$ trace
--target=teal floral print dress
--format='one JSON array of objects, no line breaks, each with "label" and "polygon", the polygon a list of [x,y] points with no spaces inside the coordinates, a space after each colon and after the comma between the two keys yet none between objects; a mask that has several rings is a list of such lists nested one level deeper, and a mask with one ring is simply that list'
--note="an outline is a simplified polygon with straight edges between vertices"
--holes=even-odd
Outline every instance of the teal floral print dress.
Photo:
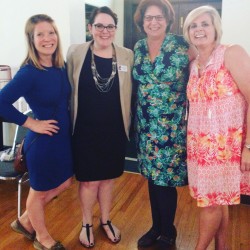
[{"label": "teal floral print dress", "polygon": [[186,122],[185,118],[186,114],[186,89],[189,71],[189,59],[187,54],[188,46],[183,37],[172,34],[167,34],[162,44],[160,53],[152,64],[148,51],[147,40],[143,39],[137,42],[134,49],[135,55],[135,60],[133,70],[133,75],[137,88],[137,103],[135,119],[136,123],[136,136],[139,167],[139,171],[143,176],[156,185],[173,187],[187,185],[186,148]]}]

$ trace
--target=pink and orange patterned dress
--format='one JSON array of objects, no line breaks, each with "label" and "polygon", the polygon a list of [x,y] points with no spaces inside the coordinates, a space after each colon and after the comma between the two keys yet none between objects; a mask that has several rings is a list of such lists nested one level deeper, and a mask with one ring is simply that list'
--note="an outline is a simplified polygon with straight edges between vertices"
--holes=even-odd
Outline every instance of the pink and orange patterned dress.
[{"label": "pink and orange patterned dress", "polygon": [[240,170],[241,154],[245,141],[246,119],[247,104],[237,85],[234,81],[229,71],[225,68],[224,61],[224,54],[227,46],[219,45],[213,52],[203,73],[199,77],[197,60],[193,62],[191,68],[190,76],[187,88],[187,92],[189,103],[188,133],[187,138],[188,169],[189,187],[191,196],[196,199],[198,207],[204,207],[216,205],[231,205],[240,203],[240,194],[245,194],[250,195],[250,171],[242,173]]}]

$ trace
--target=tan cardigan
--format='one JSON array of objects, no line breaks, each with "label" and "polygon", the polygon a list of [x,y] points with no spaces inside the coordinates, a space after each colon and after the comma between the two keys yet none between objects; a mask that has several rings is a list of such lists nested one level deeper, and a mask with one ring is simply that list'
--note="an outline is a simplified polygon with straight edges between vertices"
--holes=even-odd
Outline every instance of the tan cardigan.
[{"label": "tan cardigan", "polygon": [[[129,132],[131,120],[131,103],[132,87],[132,83],[131,72],[133,64],[133,52],[129,49],[122,47],[118,46],[114,44],[116,54],[117,62],[118,75],[119,79],[120,91],[120,97],[122,113],[125,131],[129,140]],[[73,133],[74,131],[77,114],[78,104],[78,92],[79,78],[82,67],[88,50],[90,46],[91,42],[87,42],[79,45],[71,45],[67,53],[67,67],[68,75],[71,85],[72,89],[71,106],[71,115],[73,126]]]}]

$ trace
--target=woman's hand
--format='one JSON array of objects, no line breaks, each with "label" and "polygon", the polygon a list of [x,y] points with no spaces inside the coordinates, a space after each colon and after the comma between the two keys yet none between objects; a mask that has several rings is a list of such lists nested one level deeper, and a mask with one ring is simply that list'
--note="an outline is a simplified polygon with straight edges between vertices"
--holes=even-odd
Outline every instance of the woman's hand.
[{"label": "woman's hand", "polygon": [[52,136],[53,136],[54,133],[58,133],[59,127],[55,124],[59,123],[55,120],[36,120],[30,117],[28,117],[28,118],[23,125],[23,126],[28,128],[33,131],[42,134],[46,134]]},{"label": "woman's hand", "polygon": [[244,171],[250,171],[250,150],[245,147],[244,147],[242,152],[241,165],[241,169],[242,173]]}]

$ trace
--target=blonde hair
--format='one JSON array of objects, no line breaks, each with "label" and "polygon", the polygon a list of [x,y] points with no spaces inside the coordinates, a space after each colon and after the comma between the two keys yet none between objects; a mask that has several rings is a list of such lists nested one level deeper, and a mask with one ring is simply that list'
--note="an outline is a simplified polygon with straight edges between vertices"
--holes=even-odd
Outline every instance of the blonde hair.
[{"label": "blonde hair", "polygon": [[183,33],[184,37],[189,44],[191,44],[189,33],[190,26],[195,19],[202,15],[206,13],[209,14],[212,20],[212,22],[214,26],[216,35],[215,36],[215,40],[217,44],[219,44],[222,36],[221,20],[220,16],[218,12],[214,7],[206,5],[207,6],[203,6],[196,8],[189,13],[186,18],[184,24],[183,29]]},{"label": "blonde hair", "polygon": [[57,36],[58,42],[57,47],[53,55],[52,56],[52,62],[53,66],[60,68],[64,67],[64,61],[62,53],[62,48],[60,39],[57,27],[56,26],[53,19],[49,16],[44,14],[39,14],[32,16],[27,20],[25,28],[25,33],[27,44],[28,49],[27,54],[24,60],[21,65],[22,66],[26,65],[27,64],[31,64],[35,66],[36,68],[40,69],[44,69],[44,67],[40,64],[39,60],[39,56],[34,44],[34,30],[36,25],[41,22],[47,22],[51,24]]}]

